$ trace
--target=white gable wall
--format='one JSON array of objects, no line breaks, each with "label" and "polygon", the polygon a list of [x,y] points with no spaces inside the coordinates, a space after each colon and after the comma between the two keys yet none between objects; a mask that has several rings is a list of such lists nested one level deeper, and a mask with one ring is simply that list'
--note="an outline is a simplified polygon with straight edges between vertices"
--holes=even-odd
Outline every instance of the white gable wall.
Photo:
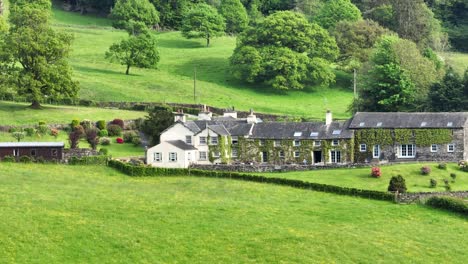
[{"label": "white gable wall", "polygon": [[[183,150],[176,147],[166,142],[161,142],[160,144],[151,148],[147,152],[147,164],[155,167],[172,168],[187,168],[190,164],[190,163],[194,162],[194,157],[196,157],[196,150]],[[177,153],[177,161],[173,162],[169,160],[170,152]],[[162,157],[161,161],[155,161],[155,153],[161,153]]]},{"label": "white gable wall", "polygon": [[[188,135],[193,136],[194,133],[187,128],[183,125],[179,123],[177,123],[162,133],[160,137],[160,142],[163,142],[173,140],[181,140],[185,142]],[[193,142],[193,137],[192,140]]]}]

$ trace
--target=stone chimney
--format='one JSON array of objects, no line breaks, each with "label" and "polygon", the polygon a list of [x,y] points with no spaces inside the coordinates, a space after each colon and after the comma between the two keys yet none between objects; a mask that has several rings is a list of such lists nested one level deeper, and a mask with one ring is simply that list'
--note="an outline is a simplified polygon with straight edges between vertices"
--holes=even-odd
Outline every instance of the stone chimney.
[{"label": "stone chimney", "polygon": [[198,116],[198,120],[211,120],[212,116],[212,114],[209,110],[206,105],[203,105],[202,111],[200,112],[199,112]]},{"label": "stone chimney", "polygon": [[232,109],[228,109],[223,113],[223,117],[233,117],[231,118],[237,119],[237,113],[234,109],[234,106]]},{"label": "stone chimney", "polygon": [[183,110],[178,110],[178,111],[174,116],[174,122],[180,122],[185,123],[186,121],[186,117],[184,113],[183,114]]},{"label": "stone chimney", "polygon": [[327,126],[331,124],[333,120],[332,116],[332,112],[329,110],[327,110],[326,114],[325,123]]},{"label": "stone chimney", "polygon": [[252,124],[253,122],[253,124],[257,123],[257,118],[252,109],[250,109],[250,112],[248,116],[247,117],[247,123]]}]

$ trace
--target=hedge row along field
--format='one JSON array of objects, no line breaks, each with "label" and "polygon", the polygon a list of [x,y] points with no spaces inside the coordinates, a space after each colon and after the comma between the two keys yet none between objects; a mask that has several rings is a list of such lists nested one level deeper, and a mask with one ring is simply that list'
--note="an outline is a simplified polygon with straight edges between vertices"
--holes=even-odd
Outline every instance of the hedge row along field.
[{"label": "hedge row along field", "polygon": [[238,180],[262,183],[266,183],[286,186],[303,189],[308,189],[316,191],[345,195],[355,196],[372,199],[390,201],[394,201],[394,195],[388,192],[384,192],[343,187],[336,186],[288,179],[257,176],[232,172],[209,171],[185,169],[160,168],[144,166],[138,166],[127,164],[123,162],[115,160],[110,160],[107,165],[116,169],[130,176],[138,177],[143,176],[171,176],[186,175],[198,177],[221,178]]},{"label": "hedge row along field", "polygon": [[468,216],[468,202],[462,201],[464,200],[454,198],[446,197],[431,197],[426,201],[426,205],[436,208],[455,212]]}]

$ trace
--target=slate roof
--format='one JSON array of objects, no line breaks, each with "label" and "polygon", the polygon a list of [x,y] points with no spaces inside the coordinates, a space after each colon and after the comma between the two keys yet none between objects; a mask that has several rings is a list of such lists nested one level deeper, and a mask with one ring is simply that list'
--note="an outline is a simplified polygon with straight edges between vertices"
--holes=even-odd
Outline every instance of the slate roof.
[{"label": "slate roof", "polygon": [[1,143],[0,144],[0,148],[3,147],[15,147],[19,148],[26,147],[56,147],[61,148],[59,147],[64,147],[64,143],[62,142],[3,142]]},{"label": "slate roof", "polygon": [[205,120],[187,121],[184,125],[190,130],[196,134],[204,130],[208,127],[209,128],[218,134],[223,135],[239,136],[248,135],[251,128],[253,124],[248,124],[246,120],[242,119],[227,118],[222,120]]},{"label": "slate roof", "polygon": [[253,129],[252,138],[265,139],[307,139],[345,139],[353,137],[353,132],[347,128],[350,121],[340,122],[342,121],[336,121],[327,126],[323,123],[317,122],[270,122],[255,124]]},{"label": "slate roof", "polygon": [[193,146],[188,144],[181,140],[173,140],[171,141],[165,141],[168,143],[180,149],[185,150],[198,150]]},{"label": "slate roof", "polygon": [[351,129],[380,128],[462,128],[468,124],[468,112],[456,112],[424,113],[420,112],[416,113],[388,112],[384,113],[378,112],[371,113],[367,112],[357,112],[353,118],[349,127]]}]

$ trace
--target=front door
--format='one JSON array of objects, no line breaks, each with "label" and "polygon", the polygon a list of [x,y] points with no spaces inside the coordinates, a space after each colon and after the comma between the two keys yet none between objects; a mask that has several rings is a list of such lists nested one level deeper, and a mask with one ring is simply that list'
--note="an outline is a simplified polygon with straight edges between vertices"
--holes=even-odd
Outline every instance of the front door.
[{"label": "front door", "polygon": [[313,162],[316,163],[321,163],[322,161],[322,151],[313,151]]}]

